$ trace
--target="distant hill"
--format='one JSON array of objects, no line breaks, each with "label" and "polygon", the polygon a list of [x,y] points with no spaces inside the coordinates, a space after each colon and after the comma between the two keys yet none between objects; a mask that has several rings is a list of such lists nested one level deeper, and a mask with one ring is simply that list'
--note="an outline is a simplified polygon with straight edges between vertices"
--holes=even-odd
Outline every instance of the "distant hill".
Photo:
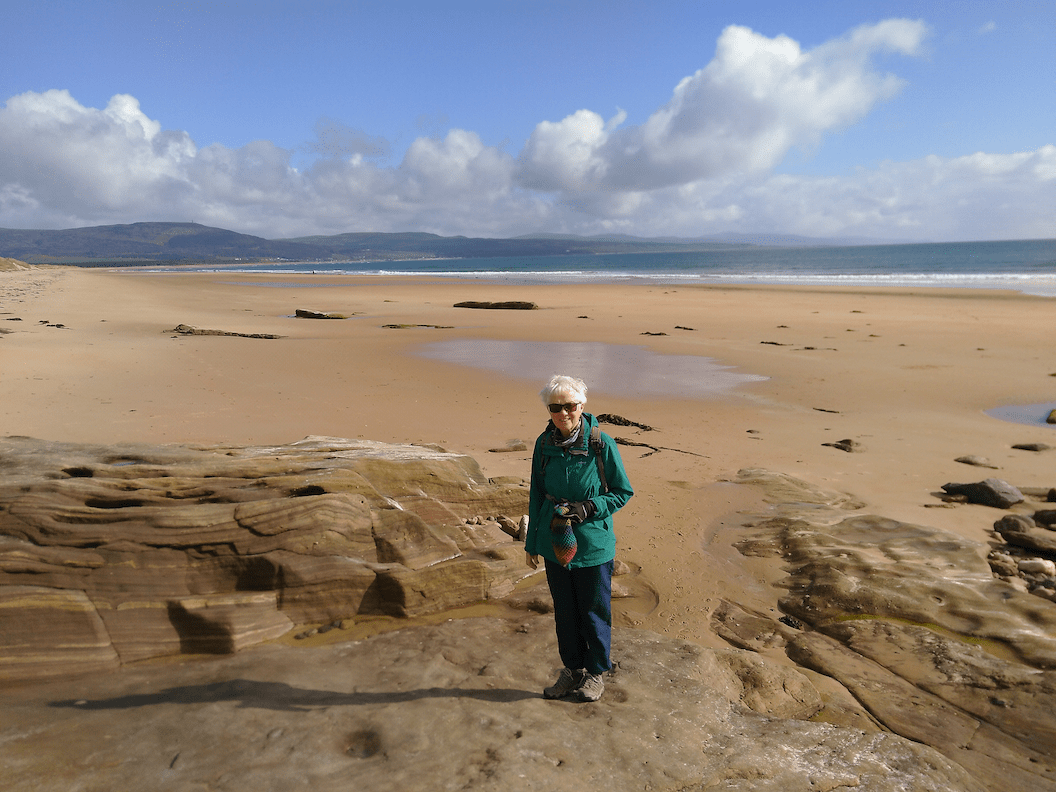
[{"label": "distant hill", "polygon": [[251,258],[311,260],[323,252],[305,245],[282,240],[270,241],[262,238],[191,223],[144,222],[125,225],[112,225],[60,230],[32,230],[0,229],[0,256],[18,258],[29,263],[98,263],[117,264],[144,261],[207,261]]},{"label": "distant hill", "polygon": [[272,240],[192,223],[146,222],[59,230],[0,229],[0,255],[32,263],[65,263],[114,266],[148,262],[216,262],[245,260],[298,261],[384,261],[441,258],[471,258],[591,254],[688,252],[754,245],[785,246],[820,246],[828,244],[855,244],[849,240],[824,240],[784,235],[748,235],[730,234],[692,239],[666,238],[640,238],[623,235],[585,237],[572,235],[536,234],[505,239],[495,238],[445,237],[427,233],[378,233],[366,232]]}]

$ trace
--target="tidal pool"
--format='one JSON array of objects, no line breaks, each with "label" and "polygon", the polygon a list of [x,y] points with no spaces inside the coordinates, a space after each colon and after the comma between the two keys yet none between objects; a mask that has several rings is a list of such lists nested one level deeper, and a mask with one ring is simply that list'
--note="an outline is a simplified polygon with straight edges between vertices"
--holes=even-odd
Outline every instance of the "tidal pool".
[{"label": "tidal pool", "polygon": [[740,372],[711,358],[680,355],[661,355],[642,347],[591,342],[542,342],[475,340],[430,343],[419,349],[417,353],[426,358],[500,372],[508,376],[535,381],[541,386],[554,374],[569,374],[583,379],[591,391],[629,398],[658,397],[681,398],[711,397],[729,392],[746,383],[765,381],[768,377]]},{"label": "tidal pool", "polygon": [[985,411],[987,415],[1001,420],[1023,424],[1038,426],[1053,426],[1046,421],[1049,414],[1056,409],[1056,402],[1040,403],[1040,404],[1004,406]]}]

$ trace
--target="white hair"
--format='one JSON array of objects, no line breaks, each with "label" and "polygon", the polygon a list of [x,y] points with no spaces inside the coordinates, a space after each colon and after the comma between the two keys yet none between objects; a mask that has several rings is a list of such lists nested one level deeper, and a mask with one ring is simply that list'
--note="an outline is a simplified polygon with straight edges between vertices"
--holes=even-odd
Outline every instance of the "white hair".
[{"label": "white hair", "polygon": [[587,385],[580,379],[565,375],[555,375],[549,380],[540,393],[541,398],[544,404],[554,403],[554,398],[566,396],[572,401],[583,405],[587,400]]}]

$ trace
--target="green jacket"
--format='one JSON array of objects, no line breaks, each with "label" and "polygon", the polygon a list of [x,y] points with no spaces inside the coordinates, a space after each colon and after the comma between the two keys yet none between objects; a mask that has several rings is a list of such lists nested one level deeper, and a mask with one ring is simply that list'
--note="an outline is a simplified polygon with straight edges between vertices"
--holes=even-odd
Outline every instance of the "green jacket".
[{"label": "green jacket", "polygon": [[634,494],[614,440],[602,432],[602,459],[609,492],[604,492],[593,452],[588,443],[591,430],[598,422],[593,415],[584,412],[581,437],[577,445],[567,450],[556,445],[553,439],[555,430],[552,421],[537,439],[533,453],[530,489],[529,518],[525,547],[527,552],[556,562],[550,539],[550,526],[555,504],[547,498],[547,494],[560,501],[576,502],[590,500],[595,508],[594,518],[573,527],[577,542],[577,551],[568,568],[596,566],[615,559],[616,538],[613,529],[612,515],[626,504]]}]

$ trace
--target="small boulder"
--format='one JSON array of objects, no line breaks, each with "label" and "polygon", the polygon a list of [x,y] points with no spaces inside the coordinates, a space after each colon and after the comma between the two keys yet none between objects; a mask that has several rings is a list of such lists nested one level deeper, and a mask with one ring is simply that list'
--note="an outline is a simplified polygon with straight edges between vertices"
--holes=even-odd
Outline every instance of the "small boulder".
[{"label": "small boulder", "polygon": [[538,305],[533,302],[523,301],[505,301],[499,302],[477,301],[465,301],[454,304],[454,308],[487,309],[510,310],[534,310],[538,309]]},{"label": "small boulder", "polygon": [[1056,510],[1050,509],[1035,511],[1033,518],[1034,522],[1039,526],[1052,530],[1056,530]]},{"label": "small boulder", "polygon": [[302,309],[296,309],[295,314],[295,318],[316,319],[344,319],[348,316],[337,313],[328,313]]},{"label": "small boulder", "polygon": [[994,574],[1001,577],[1013,577],[1017,575],[1018,571],[1018,567],[1015,559],[1007,553],[996,551],[992,551],[988,556],[987,560]]},{"label": "small boulder", "polygon": [[528,515],[522,515],[516,523],[509,517],[503,515],[497,517],[496,521],[503,532],[510,536],[515,540],[522,542],[526,539],[528,520]]},{"label": "small boulder", "polygon": [[849,453],[860,452],[864,450],[864,448],[858,441],[851,439],[844,439],[835,442],[825,443],[821,444],[824,446],[833,447]]},{"label": "small boulder", "polygon": [[1035,521],[1028,516],[1016,514],[1010,514],[1002,517],[994,523],[994,530],[1000,534],[1011,533],[1028,533],[1036,527]]},{"label": "small boulder", "polygon": [[1017,566],[1019,571],[1024,573],[1041,575],[1056,576],[1056,562],[1048,559],[1036,558],[1025,558],[1019,560]]},{"label": "small boulder", "polygon": [[1041,532],[1035,531],[998,531],[1007,544],[1047,555],[1056,556],[1056,535],[1046,531]]},{"label": "small boulder", "polygon": [[526,442],[518,439],[511,439],[503,446],[495,447],[488,449],[489,453],[499,453],[524,452],[528,450]]},{"label": "small boulder", "polygon": [[959,463],[974,466],[998,470],[998,467],[992,464],[989,459],[974,455],[968,455],[959,457],[954,460]]},{"label": "small boulder", "polygon": [[967,497],[968,502],[977,504],[1006,509],[1016,504],[1024,501],[1024,496],[1017,488],[1002,480],[994,478],[989,478],[981,482],[971,483],[946,483],[941,488],[950,495],[963,495]]}]

